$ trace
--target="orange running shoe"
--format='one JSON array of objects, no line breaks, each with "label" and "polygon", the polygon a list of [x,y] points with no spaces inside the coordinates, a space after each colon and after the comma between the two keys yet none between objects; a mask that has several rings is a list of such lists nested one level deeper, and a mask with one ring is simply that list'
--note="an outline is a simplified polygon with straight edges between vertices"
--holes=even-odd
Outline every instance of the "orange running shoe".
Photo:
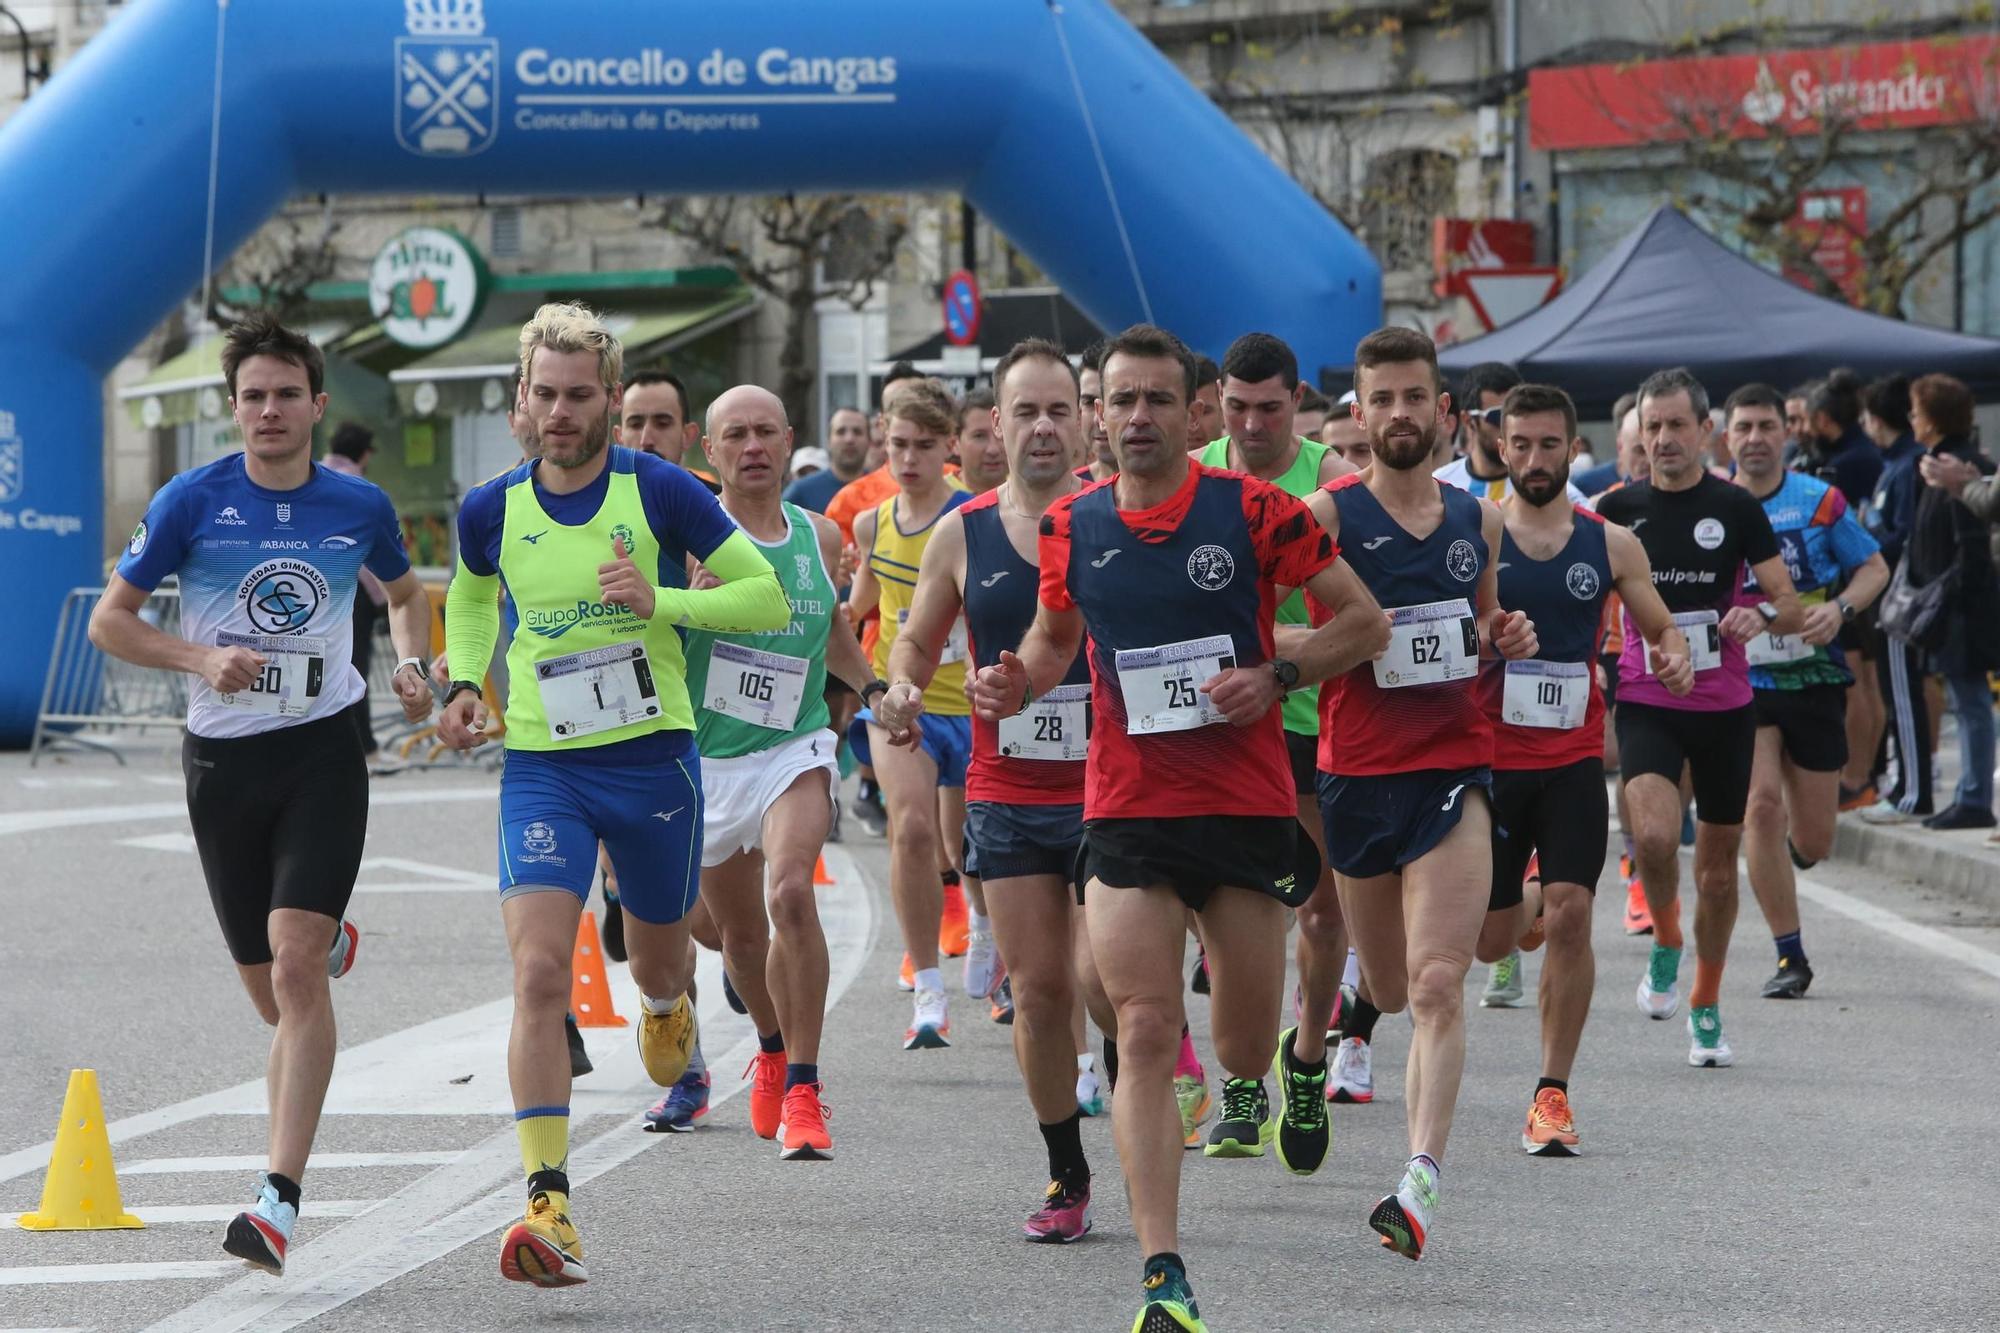
[{"label": "orange running shoe", "polygon": [[968,952],[970,939],[969,910],[962,886],[958,884],[946,884],[944,888],[944,902],[938,937],[940,954],[945,957],[962,957]]},{"label": "orange running shoe", "polygon": [[913,962],[911,957],[906,951],[903,956],[897,982],[898,990],[912,993],[915,989],[915,980]]},{"label": "orange running shoe", "polygon": [[1576,1133],[1571,1109],[1564,1091],[1556,1088],[1545,1088],[1537,1093],[1529,1111],[1521,1144],[1530,1155],[1567,1157],[1579,1155],[1579,1137]]},{"label": "orange running shoe", "polygon": [[753,1131],[760,1139],[775,1139],[779,1133],[786,1099],[785,1092],[786,1057],[784,1051],[768,1052],[760,1050],[745,1069],[744,1077],[753,1079],[750,1101],[750,1117]]},{"label": "orange running shoe", "polygon": [[823,1084],[813,1083],[794,1086],[784,1093],[781,1156],[784,1160],[832,1160],[832,1143],[824,1121],[832,1112],[822,1103]]},{"label": "orange running shoe", "polygon": [[1636,876],[1629,876],[1627,882],[1627,904],[1624,921],[1625,933],[1629,936],[1640,936],[1651,935],[1654,930],[1653,919],[1640,882]]}]

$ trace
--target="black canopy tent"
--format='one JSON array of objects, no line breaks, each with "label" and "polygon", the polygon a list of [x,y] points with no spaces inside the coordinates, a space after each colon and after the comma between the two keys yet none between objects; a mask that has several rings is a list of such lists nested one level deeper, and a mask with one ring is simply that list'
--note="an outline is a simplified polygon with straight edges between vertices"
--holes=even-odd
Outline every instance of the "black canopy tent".
[{"label": "black canopy tent", "polygon": [[1484,361],[1512,363],[1528,381],[1560,385],[1572,395],[1585,419],[1605,419],[1616,399],[1656,369],[1682,364],[1694,370],[1716,402],[1741,384],[1766,381],[1782,391],[1844,365],[1865,379],[1892,373],[1949,373],[1966,382],[1982,401],[2000,397],[2000,342],[1874,315],[1815,295],[1722,246],[1676,208],[1664,205],[1571,287],[1546,304],[1485,336],[1441,349],[1440,362],[1448,378]]}]

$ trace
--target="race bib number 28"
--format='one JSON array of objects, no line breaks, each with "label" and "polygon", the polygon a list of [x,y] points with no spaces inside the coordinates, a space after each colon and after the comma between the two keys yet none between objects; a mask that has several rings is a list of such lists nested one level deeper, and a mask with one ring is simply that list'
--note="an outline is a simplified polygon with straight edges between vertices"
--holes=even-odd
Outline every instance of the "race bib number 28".
[{"label": "race bib number 28", "polygon": [[1041,761],[1080,761],[1086,757],[1089,735],[1089,684],[1060,686],[1034,701],[1024,712],[1002,719],[998,726],[999,751],[1003,756]]}]

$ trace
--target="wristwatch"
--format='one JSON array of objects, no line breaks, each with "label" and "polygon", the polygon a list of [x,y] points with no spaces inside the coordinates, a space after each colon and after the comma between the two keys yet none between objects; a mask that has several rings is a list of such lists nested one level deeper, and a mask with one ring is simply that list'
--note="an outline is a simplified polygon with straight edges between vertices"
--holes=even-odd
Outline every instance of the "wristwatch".
[{"label": "wristwatch", "polygon": [[1296,663],[1283,658],[1273,658],[1270,664],[1282,694],[1287,694],[1298,687],[1300,672]]},{"label": "wristwatch", "polygon": [[871,681],[860,690],[860,697],[864,707],[872,707],[871,694],[885,694],[889,688],[888,682],[878,678]]},{"label": "wristwatch", "polygon": [[1775,605],[1767,600],[1758,602],[1755,608],[1767,625],[1774,623],[1779,616],[1779,612]]},{"label": "wristwatch", "polygon": [[1857,613],[1857,609],[1842,596],[1835,596],[1834,601],[1840,612],[1843,621],[1850,621]]},{"label": "wristwatch", "polygon": [[469,691],[477,695],[483,700],[483,692],[478,684],[465,680],[454,680],[449,685],[444,700],[445,705],[449,705],[458,694]]},{"label": "wristwatch", "polygon": [[392,676],[407,666],[414,666],[420,679],[427,678],[429,671],[429,665],[420,657],[413,656],[401,658],[392,672]]}]

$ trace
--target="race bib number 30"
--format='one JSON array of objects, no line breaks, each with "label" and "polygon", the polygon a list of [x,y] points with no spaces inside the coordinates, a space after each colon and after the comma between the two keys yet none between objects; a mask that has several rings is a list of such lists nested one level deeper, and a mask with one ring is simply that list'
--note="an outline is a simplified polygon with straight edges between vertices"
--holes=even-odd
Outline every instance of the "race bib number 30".
[{"label": "race bib number 30", "polygon": [[642,643],[630,642],[601,647],[536,663],[536,676],[551,736],[559,742],[656,718],[661,713],[650,665]]},{"label": "race bib number 30", "polygon": [[245,690],[216,696],[224,706],[286,718],[306,717],[324,685],[326,643],[324,639],[289,636],[244,635],[225,631],[218,634],[218,647],[245,647],[268,659],[257,677]]},{"label": "race bib number 30", "polygon": [[1391,641],[1383,656],[1372,663],[1376,685],[1385,689],[1444,683],[1471,678],[1478,670],[1478,628],[1469,602],[1461,598],[1392,609],[1391,614]]},{"label": "race bib number 30", "polygon": [[1128,734],[1153,734],[1194,729],[1226,721],[1226,717],[1199,688],[1222,670],[1235,666],[1233,641],[1228,634],[1148,648],[1124,650],[1115,653],[1115,666],[1127,712]]},{"label": "race bib number 30", "polygon": [[718,639],[712,647],[706,683],[708,698],[704,701],[709,710],[764,728],[788,732],[793,727],[800,712],[809,663],[807,659],[761,651]]},{"label": "race bib number 30", "polygon": [[999,751],[1004,757],[1048,761],[1080,761],[1085,759],[1089,736],[1089,684],[1064,685],[1035,700],[1024,712],[1001,720],[998,726]]},{"label": "race bib number 30", "polygon": [[1674,625],[1681,629],[1689,645],[1691,666],[1695,672],[1718,669],[1722,663],[1718,612],[1712,609],[1677,613],[1672,616]]},{"label": "race bib number 30", "polygon": [[1514,726],[1569,730],[1583,726],[1592,687],[1588,664],[1527,659],[1506,662],[1503,698],[1503,718]]}]

